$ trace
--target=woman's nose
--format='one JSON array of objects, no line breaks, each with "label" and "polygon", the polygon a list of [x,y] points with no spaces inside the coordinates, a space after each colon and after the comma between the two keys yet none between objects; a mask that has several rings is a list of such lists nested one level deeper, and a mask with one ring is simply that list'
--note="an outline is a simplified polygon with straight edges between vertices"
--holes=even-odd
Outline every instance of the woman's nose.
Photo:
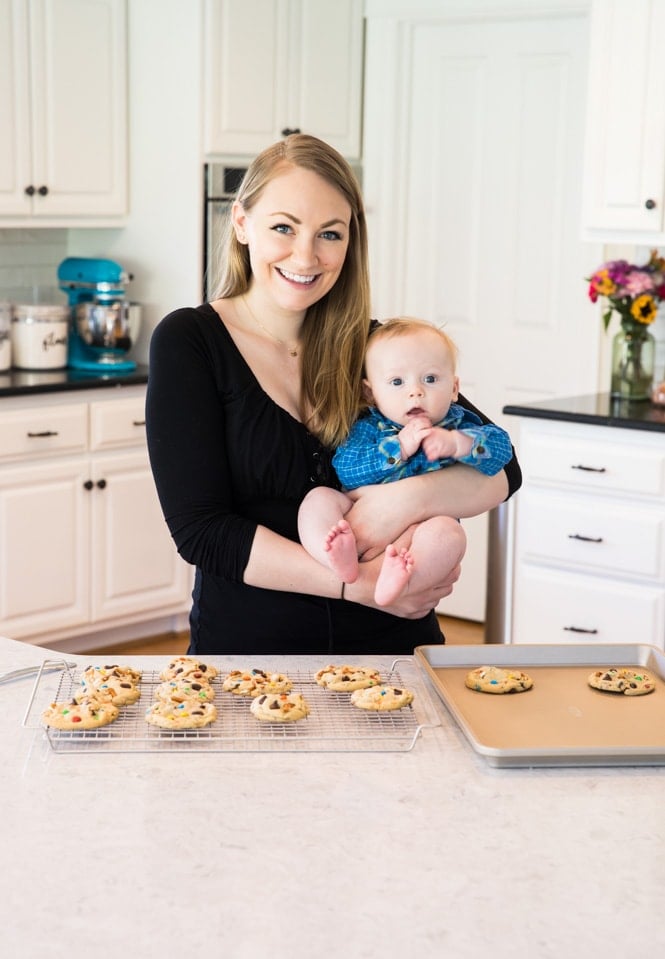
[{"label": "woman's nose", "polygon": [[293,259],[299,266],[304,267],[314,265],[316,258],[313,239],[303,235],[299,235],[293,248]]}]

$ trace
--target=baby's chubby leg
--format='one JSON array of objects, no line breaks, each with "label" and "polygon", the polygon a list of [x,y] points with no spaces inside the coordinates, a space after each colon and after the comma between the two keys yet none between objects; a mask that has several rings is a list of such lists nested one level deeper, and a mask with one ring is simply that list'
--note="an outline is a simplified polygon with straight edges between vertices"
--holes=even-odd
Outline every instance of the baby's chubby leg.
[{"label": "baby's chubby leg", "polygon": [[460,524],[453,518],[438,516],[422,522],[415,528],[409,547],[398,550],[393,544],[386,548],[384,562],[376,584],[375,601],[382,606],[390,605],[413,581],[414,588],[424,588],[445,582],[451,571],[460,564],[466,549],[466,536]]},{"label": "baby's chubby leg", "polygon": [[311,556],[334,571],[344,583],[352,583],[358,578],[358,557],[355,537],[348,522],[343,518],[353,505],[351,499],[341,492],[327,487],[317,487],[309,492],[300,506],[298,517],[298,529],[301,543]]}]

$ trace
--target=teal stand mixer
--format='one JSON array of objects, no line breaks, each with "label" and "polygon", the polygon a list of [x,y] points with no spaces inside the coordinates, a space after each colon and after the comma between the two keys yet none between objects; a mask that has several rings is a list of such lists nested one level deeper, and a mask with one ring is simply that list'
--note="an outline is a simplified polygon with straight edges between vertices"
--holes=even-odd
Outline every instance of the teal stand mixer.
[{"label": "teal stand mixer", "polygon": [[127,301],[125,293],[126,285],[132,278],[113,259],[70,257],[61,262],[57,271],[59,287],[67,295],[71,313],[71,325],[68,344],[68,368],[99,373],[124,373],[136,370],[136,363],[126,357],[137,337],[140,324],[140,307]]}]

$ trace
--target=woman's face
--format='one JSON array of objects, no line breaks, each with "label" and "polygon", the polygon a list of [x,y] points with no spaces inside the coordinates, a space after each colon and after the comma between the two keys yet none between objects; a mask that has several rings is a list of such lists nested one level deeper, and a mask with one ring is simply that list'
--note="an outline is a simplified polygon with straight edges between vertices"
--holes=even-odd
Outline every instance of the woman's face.
[{"label": "woman's face", "polygon": [[319,175],[299,167],[285,167],[284,171],[271,180],[249,213],[236,201],[233,208],[233,221],[238,241],[248,244],[252,275],[252,289],[259,292],[281,310],[292,312],[302,312],[322,298],[334,285],[341,273],[349,243],[350,205],[343,195]]}]

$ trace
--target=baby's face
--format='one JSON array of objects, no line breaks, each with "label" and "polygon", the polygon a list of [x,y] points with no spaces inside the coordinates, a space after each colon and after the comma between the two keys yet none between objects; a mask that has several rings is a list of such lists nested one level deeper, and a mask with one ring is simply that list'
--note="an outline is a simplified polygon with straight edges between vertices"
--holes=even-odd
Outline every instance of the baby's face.
[{"label": "baby's face", "polygon": [[454,359],[445,343],[434,329],[430,331],[419,330],[402,335],[370,341],[366,358],[366,378],[364,382],[370,402],[386,417],[403,426],[417,416],[427,416],[433,423],[441,420],[458,396],[459,381],[454,371]]}]

